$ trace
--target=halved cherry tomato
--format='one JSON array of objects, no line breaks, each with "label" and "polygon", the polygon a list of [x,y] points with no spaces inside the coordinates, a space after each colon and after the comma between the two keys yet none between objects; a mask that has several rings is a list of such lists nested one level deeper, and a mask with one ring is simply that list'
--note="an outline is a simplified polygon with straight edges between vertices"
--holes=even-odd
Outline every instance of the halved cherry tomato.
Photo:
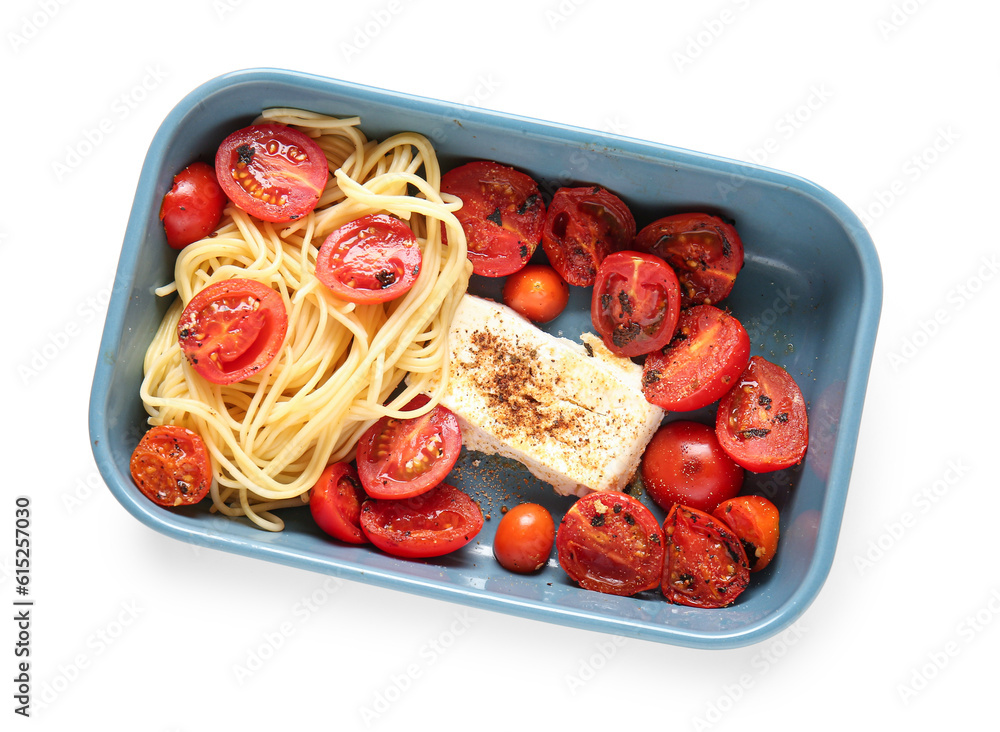
[{"label": "halved cherry tomato", "polygon": [[411,229],[402,221],[394,216],[379,213],[364,216],[341,227],[329,235],[322,245],[317,255],[316,274],[322,283],[341,299],[360,304],[380,303],[399,297],[409,290],[417,279],[422,259],[417,240]]},{"label": "halved cherry tomato", "polygon": [[228,197],[245,212],[260,219],[273,222],[288,222],[307,214],[314,209],[325,187],[329,173],[327,160],[323,151],[314,140],[295,128],[273,123],[267,123],[243,128],[226,137],[217,151],[215,165],[219,183]]},{"label": "halved cherry tomato", "polygon": [[367,500],[361,507],[361,527],[367,538],[378,548],[395,556],[411,558],[437,557],[452,552],[468,544],[481,530],[484,522],[482,512],[478,504],[462,491],[448,484],[442,483],[429,491],[414,497],[396,500]]},{"label": "halved cherry tomato", "polygon": [[723,502],[713,511],[713,515],[727,524],[741,541],[745,550],[751,572],[759,571],[765,568],[776,554],[779,538],[779,512],[772,502],[762,496],[749,495],[736,497]]},{"label": "halved cherry tomato", "polygon": [[178,324],[179,345],[196,372],[209,381],[218,384],[232,384],[249,378],[269,364],[279,352],[287,332],[288,316],[281,295],[273,289],[257,281],[243,278],[233,278],[208,285],[194,296],[183,311]]},{"label": "halved cherry tomato", "polygon": [[211,486],[212,476],[212,465],[208,451],[201,437],[193,431],[174,425],[161,425],[150,428],[141,439],[130,458],[130,472],[133,480],[142,493],[159,505],[170,507],[195,504],[207,494]]},{"label": "halved cherry tomato", "polygon": [[569,288],[567,284],[551,266],[530,264],[507,278],[502,291],[502,297],[505,304],[533,322],[542,323],[550,322],[563,312],[569,300]]},{"label": "halved cherry tomato", "polygon": [[684,305],[715,304],[729,294],[744,263],[744,250],[742,242],[735,228],[718,217],[702,213],[690,213],[664,217],[644,227],[635,238],[634,248],[657,255],[667,261],[676,271],[681,284]]},{"label": "halved cherry tomato", "polygon": [[675,421],[662,426],[654,435],[644,453],[640,469],[644,486],[655,502],[667,511],[677,502],[706,512],[712,512],[718,504],[738,494],[743,484],[744,470],[723,451],[712,428],[700,423],[685,421]]},{"label": "halved cherry tomato", "polygon": [[699,305],[681,312],[676,330],[670,342],[660,350],[650,353],[643,364],[642,389],[648,401],[669,411],[691,411],[707,406],[721,398],[734,384],[749,362],[751,347],[749,336],[738,320],[729,313],[709,305]]},{"label": "halved cherry tomato", "polygon": [[507,570],[519,573],[528,573],[536,571],[546,564],[551,553],[555,538],[555,526],[551,514],[543,506],[533,503],[522,503],[505,513],[499,524],[494,538],[493,553],[498,562]]},{"label": "halved cherry tomato", "polygon": [[732,604],[749,584],[749,565],[744,549],[738,538],[726,524],[704,512],[676,503],[667,516],[664,525],[666,537],[666,557],[663,567],[661,589],[668,602],[703,608],[718,608]]},{"label": "halved cherry tomato", "polygon": [[804,398],[798,385],[787,371],[759,356],[752,356],[747,368],[737,380],[733,388],[720,400],[716,421],[716,433],[722,447],[738,464],[753,472],[769,472],[789,467],[800,462],[804,456],[808,445],[808,422]]},{"label": "halved cherry tomato", "polygon": [[227,199],[218,182],[213,168],[201,161],[190,164],[174,177],[172,187],[164,196],[159,215],[163,224],[168,245],[173,248],[180,249],[207,236],[216,229],[221,220]]},{"label": "halved cherry tomato", "polygon": [[599,186],[561,188],[556,191],[549,206],[542,234],[542,245],[551,264],[568,283],[577,286],[593,286],[601,262],[611,253],[629,248],[636,233],[636,224],[630,209],[618,196]]},{"label": "halved cherry tomato", "polygon": [[[401,419],[386,416],[380,419],[363,434],[357,445],[357,461],[360,480],[369,497],[381,499],[396,499],[413,497],[430,490],[440,483],[450,471],[459,457],[462,441],[458,420],[454,413],[440,404],[424,415],[408,419]],[[413,411],[425,405],[430,399],[420,394],[403,407],[405,411]]]},{"label": "halved cherry tomato", "polygon": [[350,463],[339,462],[328,465],[311,491],[309,503],[311,514],[318,526],[327,534],[342,541],[355,544],[364,544],[368,541],[361,529],[360,522],[361,506],[368,497],[363,490],[355,468]]},{"label": "halved cherry tomato", "polygon": [[468,257],[472,263],[475,274],[495,277],[508,275],[518,270],[528,262],[541,240],[541,231],[545,216],[545,207],[536,182],[529,176],[513,168],[489,161],[474,161],[455,168],[444,175],[441,181],[441,191],[462,199],[463,205],[456,215],[466,233]]},{"label": "halved cherry tomato", "polygon": [[680,310],[680,292],[677,278],[673,270],[661,259],[652,255],[631,251],[623,251],[608,255],[600,265],[592,293],[591,314],[593,325],[608,348],[617,355],[631,357],[646,354],[664,347],[671,339],[677,326]]},{"label": "halved cherry tomato", "polygon": [[609,594],[626,596],[654,588],[660,583],[664,554],[664,533],[650,510],[638,500],[624,493],[612,492],[594,492],[579,498],[564,515],[557,532],[556,545],[559,564],[567,574],[583,588]]}]

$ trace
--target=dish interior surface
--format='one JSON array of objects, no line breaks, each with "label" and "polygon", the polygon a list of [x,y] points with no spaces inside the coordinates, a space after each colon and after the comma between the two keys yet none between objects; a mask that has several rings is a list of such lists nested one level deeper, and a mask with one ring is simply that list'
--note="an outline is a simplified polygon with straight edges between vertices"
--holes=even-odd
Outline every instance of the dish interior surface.
[{"label": "dish interior surface", "polygon": [[[290,72],[255,70],[222,76],[195,90],[170,113],[155,137],[144,164],[126,234],[95,375],[91,406],[91,441],[101,472],[116,498],[143,523],[178,539],[405,591],[587,629],[694,647],[732,647],[762,640],[791,624],[817,595],[832,562],[848,487],[881,301],[881,277],[873,244],[855,216],[830,193],[795,176],[655,144],[398,94]],[[557,522],[574,499],[558,496],[519,465],[495,457],[464,452],[449,480],[477,499],[489,520],[476,540],[455,554],[432,560],[405,560],[329,540],[313,523],[307,508],[283,510],[286,530],[275,534],[208,513],[207,503],[187,510],[165,510],[145,500],[133,485],[128,473],[129,456],[148,426],[139,395],[143,355],[171,299],[155,297],[154,289],[172,281],[175,252],[166,246],[158,217],[159,203],[177,171],[196,159],[211,160],[220,141],[268,107],[302,108],[335,116],[361,116],[361,127],[371,140],[406,130],[424,133],[435,144],[443,171],[472,159],[489,159],[513,166],[533,176],[547,196],[563,185],[601,184],[628,201],[639,227],[671,213],[702,211],[733,219],[746,249],[746,263],[726,304],[750,332],[754,353],[782,365],[801,385],[810,415],[810,448],[802,464],[788,471],[748,476],[744,492],[767,495],[781,510],[781,541],[777,556],[730,608],[703,610],[668,604],[657,590],[626,599],[579,589],[552,560],[541,572],[523,577],[503,570],[492,557],[493,534],[504,509],[528,500],[548,506]],[[574,287],[568,309],[544,329],[572,340],[590,330],[589,291]],[[473,276],[470,291],[499,299],[499,282]],[[713,422],[712,409],[666,417]]]}]

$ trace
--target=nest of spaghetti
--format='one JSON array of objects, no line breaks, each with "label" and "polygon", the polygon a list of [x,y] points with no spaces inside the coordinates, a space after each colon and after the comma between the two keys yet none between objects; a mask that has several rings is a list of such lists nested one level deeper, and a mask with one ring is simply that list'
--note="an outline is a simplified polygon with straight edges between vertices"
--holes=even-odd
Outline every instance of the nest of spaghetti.
[{"label": "nest of spaghetti", "polygon": [[[403,407],[418,393],[431,392],[431,401],[409,418],[434,408],[445,386],[448,327],[471,275],[463,230],[454,215],[461,201],[440,193],[440,167],[432,144],[418,133],[401,133],[380,141],[366,139],[358,118],[339,119],[297,110],[269,109],[255,123],[282,123],[307,134],[325,153],[330,173],[315,210],[291,223],[275,224],[257,219],[230,203],[217,230],[178,253],[173,280],[156,294],[174,299],[146,353],[141,394],[150,425],[176,425],[200,434],[212,459],[211,510],[232,517],[245,517],[264,530],[281,531],[285,524],[274,510],[308,503],[308,494],[329,463],[353,459],[357,440],[370,425],[383,416],[404,417]],[[196,372],[178,344],[178,323],[185,306],[206,286],[232,278],[252,279],[278,292],[288,315],[287,331],[279,352],[265,367],[244,380],[230,384],[213,384]],[[404,295],[384,303],[356,304],[338,298],[316,278],[316,261],[326,236],[361,216],[388,213],[406,223],[417,239],[422,259],[416,281]]]}]

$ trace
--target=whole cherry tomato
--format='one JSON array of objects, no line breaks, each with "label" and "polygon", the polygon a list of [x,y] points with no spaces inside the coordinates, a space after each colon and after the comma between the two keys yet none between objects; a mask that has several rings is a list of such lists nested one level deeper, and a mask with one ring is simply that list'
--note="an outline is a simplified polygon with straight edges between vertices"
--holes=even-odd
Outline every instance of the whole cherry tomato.
[{"label": "whole cherry tomato", "polygon": [[217,228],[222,218],[227,199],[218,182],[214,168],[203,162],[194,162],[174,177],[172,187],[164,196],[159,215],[164,227],[168,245],[173,248],[180,249],[207,236]]},{"label": "whole cherry tomato", "polygon": [[569,287],[554,269],[545,265],[529,264],[507,278],[502,291],[502,297],[505,304],[533,322],[542,323],[550,322],[563,312],[569,300]]},{"label": "whole cherry tomato", "polygon": [[529,573],[544,567],[551,553],[555,538],[555,526],[551,514],[543,506],[533,503],[522,503],[505,513],[497,528],[493,546],[494,557],[504,568],[516,573]]},{"label": "whole cherry tomato", "polygon": [[742,487],[744,472],[722,449],[712,427],[689,421],[675,421],[665,425],[658,430],[647,447],[641,463],[641,475],[647,491],[657,504],[667,511],[677,502],[710,513],[719,503],[737,495]]}]

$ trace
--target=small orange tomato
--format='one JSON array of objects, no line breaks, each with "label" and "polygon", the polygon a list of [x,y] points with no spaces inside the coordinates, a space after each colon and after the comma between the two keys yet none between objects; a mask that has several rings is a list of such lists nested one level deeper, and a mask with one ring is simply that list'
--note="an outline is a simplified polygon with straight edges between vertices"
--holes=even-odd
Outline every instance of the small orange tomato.
[{"label": "small orange tomato", "polygon": [[507,570],[519,573],[528,573],[536,571],[545,565],[551,553],[555,537],[555,525],[550,513],[542,506],[532,503],[523,503],[513,508],[504,515],[497,528],[493,549],[495,558]]},{"label": "small orange tomato", "polygon": [[776,553],[779,537],[779,512],[772,502],[762,496],[748,495],[733,498],[722,502],[713,513],[714,517],[725,522],[738,537],[746,550],[751,572],[760,571],[770,563]]},{"label": "small orange tomato", "polygon": [[546,265],[529,264],[507,278],[503,288],[502,297],[504,303],[531,321],[538,323],[546,323],[556,318],[566,307],[569,297],[569,288],[567,284],[553,268]]}]

